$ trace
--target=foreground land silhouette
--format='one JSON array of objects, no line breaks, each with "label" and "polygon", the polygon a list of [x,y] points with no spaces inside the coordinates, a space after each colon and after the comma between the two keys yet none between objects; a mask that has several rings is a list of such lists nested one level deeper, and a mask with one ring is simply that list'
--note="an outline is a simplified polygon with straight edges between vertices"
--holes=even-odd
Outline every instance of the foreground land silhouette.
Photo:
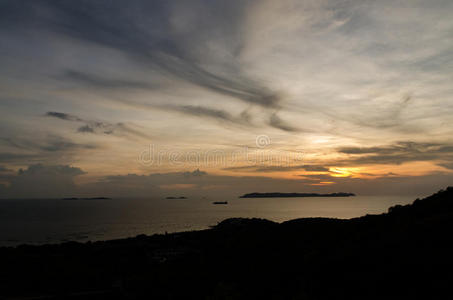
[{"label": "foreground land silhouette", "polygon": [[72,242],[58,245],[22,246],[15,248],[0,248],[0,298],[81,299],[337,299],[437,299],[450,293],[453,280],[453,188],[450,187],[422,200],[417,200],[411,205],[390,207],[388,213],[345,220],[320,218],[297,219],[280,224],[260,219],[228,219],[209,230],[150,236],[143,235],[128,239],[83,244]]}]

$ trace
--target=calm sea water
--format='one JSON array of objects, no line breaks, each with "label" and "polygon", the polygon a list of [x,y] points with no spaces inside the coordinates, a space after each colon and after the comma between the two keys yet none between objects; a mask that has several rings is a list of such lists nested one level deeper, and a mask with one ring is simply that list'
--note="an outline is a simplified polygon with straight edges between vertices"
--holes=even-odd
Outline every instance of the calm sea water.
[{"label": "calm sea water", "polygon": [[66,241],[91,241],[130,237],[140,234],[148,234],[206,229],[227,218],[234,217],[258,217],[280,222],[296,218],[311,217],[323,217],[348,218],[385,212],[391,205],[412,203],[413,197],[386,197],[357,196],[341,198],[281,198],[247,199],[221,199],[229,201],[227,205],[212,205],[214,199],[204,198],[193,198],[177,200],[157,199],[153,198],[143,199],[79,200],[42,199],[0,200],[0,246],[12,246],[25,243],[30,244],[56,243]]}]

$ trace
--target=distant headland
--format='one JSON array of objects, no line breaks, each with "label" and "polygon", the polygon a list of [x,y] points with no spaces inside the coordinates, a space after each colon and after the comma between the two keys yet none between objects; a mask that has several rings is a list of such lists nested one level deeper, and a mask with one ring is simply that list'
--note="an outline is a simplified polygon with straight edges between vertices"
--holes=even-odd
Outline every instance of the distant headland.
[{"label": "distant headland", "polygon": [[183,196],[176,197],[172,196],[168,196],[170,197],[166,197],[166,199],[187,199],[187,197]]},{"label": "distant headland", "polygon": [[341,192],[324,194],[314,193],[283,193],[279,192],[267,193],[255,193],[244,194],[238,198],[277,198],[298,197],[344,197],[357,196],[353,193],[347,193]]}]

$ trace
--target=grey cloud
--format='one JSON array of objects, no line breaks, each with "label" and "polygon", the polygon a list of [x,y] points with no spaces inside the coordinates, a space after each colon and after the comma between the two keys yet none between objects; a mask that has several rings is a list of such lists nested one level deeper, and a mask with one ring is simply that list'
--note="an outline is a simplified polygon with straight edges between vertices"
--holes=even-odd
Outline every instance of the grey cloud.
[{"label": "grey cloud", "polygon": [[0,166],[0,172],[12,172],[12,170],[7,168],[3,166]]},{"label": "grey cloud", "polygon": [[73,178],[85,174],[85,172],[79,168],[66,165],[50,165],[34,164],[25,169],[20,169],[15,176],[10,176],[6,179],[10,185],[9,187],[5,187],[2,196],[15,197],[30,197],[34,198],[51,197],[65,197],[70,196],[77,192],[77,187],[74,183]]},{"label": "grey cloud", "polygon": [[94,133],[94,131],[93,127],[92,127],[88,125],[84,125],[80,127],[76,130],[79,132],[83,132]]},{"label": "grey cloud", "polygon": [[250,124],[251,118],[247,111],[241,112],[238,116],[234,116],[230,113],[224,110],[220,109],[216,109],[202,106],[184,105],[167,105],[159,107],[164,109],[179,112],[185,114],[199,117],[204,118],[209,118],[221,121],[224,121],[236,124]]},{"label": "grey cloud", "polygon": [[349,162],[364,164],[370,164],[374,163],[381,164],[399,164],[411,161],[433,161],[441,159],[439,158],[453,160],[453,146],[436,143],[423,143],[403,141],[391,145],[375,147],[342,147],[336,150],[340,153],[347,154],[351,157],[346,161]]},{"label": "grey cloud", "polygon": [[453,170],[453,160],[452,162],[444,163],[437,164],[440,166],[448,169],[449,169]]},{"label": "grey cloud", "polygon": [[84,174],[86,173],[79,168],[66,165],[57,165],[45,166],[42,164],[35,164],[30,166],[26,169],[19,169],[18,175],[28,176],[29,175],[38,175],[43,176],[47,175],[60,176],[70,176],[72,177]]},{"label": "grey cloud", "polygon": [[38,155],[34,154],[23,154],[7,152],[0,152],[0,160],[4,162],[23,162],[25,159],[25,161],[38,158]]},{"label": "grey cloud", "polygon": [[186,105],[184,106],[176,106],[172,108],[176,110],[185,113],[197,116],[206,116],[211,117],[216,119],[220,119],[228,121],[233,121],[234,117],[230,114],[227,112],[223,110],[215,109],[199,106],[194,106]]},{"label": "grey cloud", "polygon": [[412,94],[407,94],[402,96],[401,100],[383,111],[378,109],[378,115],[372,116],[368,115],[366,120],[361,120],[357,123],[363,126],[374,127],[383,129],[390,128],[400,127],[403,125],[402,116],[403,112],[405,111],[412,100]]},{"label": "grey cloud", "polygon": [[96,148],[94,145],[74,143],[64,138],[56,136],[51,136],[46,142],[46,144],[42,145],[39,147],[41,150],[53,152],[60,151],[65,151],[77,149],[92,149]]},{"label": "grey cloud", "polygon": [[146,134],[137,129],[133,128],[133,125],[130,125],[119,122],[120,123],[113,123],[97,121],[92,120],[88,120],[72,115],[64,113],[58,112],[49,112],[45,115],[68,121],[72,121],[79,122],[84,124],[77,129],[77,132],[82,133],[104,134],[111,135],[127,136],[138,137],[146,139],[151,138]]},{"label": "grey cloud", "polygon": [[255,170],[256,167],[254,166],[238,166],[236,167],[229,167],[223,168],[223,170],[232,171],[250,171]]},{"label": "grey cloud", "polygon": [[132,124],[125,124],[120,122],[120,123],[113,124],[113,126],[109,126],[105,127],[104,132],[104,134],[113,134],[118,131],[121,134],[125,134],[123,135],[137,137],[145,139],[149,139],[151,138],[148,134],[144,133],[140,130],[135,128],[136,126]]},{"label": "grey cloud", "polygon": [[323,172],[329,171],[329,168],[324,166],[316,165],[304,165],[303,169],[306,171]]},{"label": "grey cloud", "polygon": [[0,147],[2,148],[2,152],[0,152],[0,161],[7,163],[10,165],[20,165],[37,163],[50,162],[54,164],[59,163],[64,163],[71,159],[76,153],[80,154],[85,151],[97,148],[97,145],[85,143],[77,143],[57,135],[37,135],[31,136],[18,137],[18,136],[2,138],[0,140]]},{"label": "grey cloud", "polygon": [[327,109],[323,108],[322,113],[328,116],[334,120],[339,120],[366,128],[372,128],[380,130],[386,130],[397,131],[405,133],[419,133],[427,128],[419,127],[413,121],[417,118],[413,116],[404,116],[404,113],[409,109],[412,102],[414,102],[414,96],[410,93],[405,93],[397,100],[391,103],[383,103],[381,100],[379,108],[374,105],[378,100],[372,97],[361,99],[361,103],[354,109],[341,112],[339,108],[333,109]]},{"label": "grey cloud", "polygon": [[296,170],[303,170],[311,172],[325,172],[329,171],[329,169],[323,166],[315,165],[297,165],[295,166],[271,166],[259,167],[254,170],[254,171],[261,172],[282,172]]},{"label": "grey cloud", "polygon": [[[7,145],[19,149],[29,151],[39,151],[52,152],[67,151],[79,149],[92,149],[96,146],[89,144],[81,144],[75,143],[67,139],[60,136],[52,135],[48,135],[38,141],[31,138],[23,138],[13,137],[15,138],[8,137],[4,138],[0,138],[0,141],[3,141]],[[25,158],[29,154],[17,154],[10,157],[23,155]]]},{"label": "grey cloud", "polygon": [[106,78],[84,72],[72,70],[67,70],[60,78],[76,82],[82,84],[98,88],[113,89],[152,89],[154,88],[152,84],[144,82],[121,79]]},{"label": "grey cloud", "polygon": [[195,170],[191,172],[184,172],[183,175],[187,177],[195,176],[196,177],[207,175],[207,172],[201,171],[198,169]]},{"label": "grey cloud", "polygon": [[[301,175],[297,175],[300,177],[305,178],[309,180],[316,181],[337,181],[339,180],[335,177],[333,177],[329,174],[303,174]],[[342,177],[340,180],[343,179]]]},{"label": "grey cloud", "polygon": [[272,113],[269,120],[269,125],[273,127],[284,131],[291,132],[295,132],[300,131],[300,130],[288,124],[284,121],[275,113]]},{"label": "grey cloud", "polygon": [[[99,45],[117,50],[140,64],[155,68],[182,80],[224,95],[239,99],[245,102],[266,107],[277,107],[281,96],[258,80],[248,76],[236,58],[244,44],[241,30],[248,1],[233,1],[217,2],[202,0],[191,2],[189,6],[185,1],[137,1],[129,1],[127,6],[121,1],[49,1],[23,2],[19,4],[15,1],[7,1],[3,3],[2,25],[6,28],[20,30],[42,30],[71,37],[81,41]],[[208,43],[221,36],[222,48],[231,55],[218,55],[216,51],[209,51]],[[107,82],[98,78],[88,78],[79,74],[70,75],[91,84],[95,83],[102,86],[111,86],[111,82]],[[116,82],[127,85],[131,82]],[[204,62],[209,61],[208,67]]]},{"label": "grey cloud", "polygon": [[258,172],[283,172],[295,170],[304,170],[310,172],[328,172],[329,168],[319,165],[303,165],[281,166],[276,165],[274,166],[271,165],[267,166],[256,166],[250,165],[252,166],[243,166],[231,167],[223,168],[223,170],[231,171],[235,171]]},{"label": "grey cloud", "polygon": [[71,121],[81,121],[83,120],[75,116],[69,114],[58,112],[50,111],[46,113],[46,116],[52,117],[64,120]]}]

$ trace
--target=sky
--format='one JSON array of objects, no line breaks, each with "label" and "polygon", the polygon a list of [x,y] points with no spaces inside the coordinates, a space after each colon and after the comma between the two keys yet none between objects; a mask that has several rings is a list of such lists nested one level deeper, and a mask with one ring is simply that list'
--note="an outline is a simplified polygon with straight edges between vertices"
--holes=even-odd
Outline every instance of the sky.
[{"label": "sky", "polygon": [[352,192],[365,195],[426,195],[453,183],[453,85],[453,0],[417,1],[340,1],[245,0],[211,1],[102,1],[0,0],[0,198],[89,196],[212,195],[219,194],[238,195],[245,192]]}]

